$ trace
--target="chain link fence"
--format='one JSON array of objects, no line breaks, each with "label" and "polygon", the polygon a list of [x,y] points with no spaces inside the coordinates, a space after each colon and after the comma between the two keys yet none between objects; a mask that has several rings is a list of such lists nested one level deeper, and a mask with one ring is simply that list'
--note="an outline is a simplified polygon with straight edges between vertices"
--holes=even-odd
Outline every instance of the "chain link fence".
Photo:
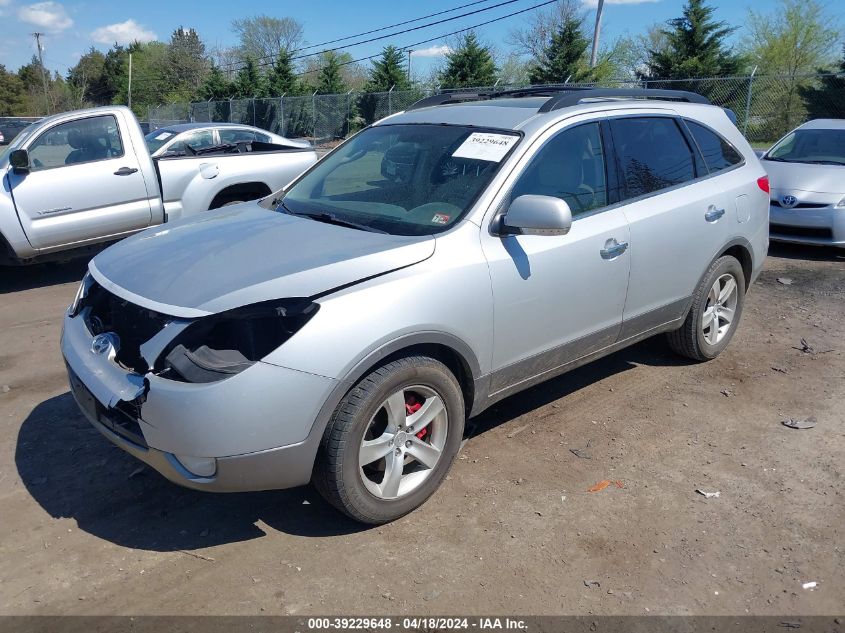
[{"label": "chain link fence", "polygon": [[[353,92],[342,94],[291,96],[257,99],[243,99],[162,105],[149,110],[150,130],[186,122],[229,122],[253,125],[290,138],[307,138],[317,145],[326,144],[341,139],[375,121],[405,109],[417,100],[437,93],[479,91],[503,91],[526,86],[497,85],[488,87],[454,89],[416,88],[410,90],[369,93]],[[751,142],[762,145],[771,143],[801,123],[811,118],[845,118],[845,75],[819,74],[815,75],[770,75],[699,78],[676,80],[612,80],[589,85],[604,87],[636,87],[658,89],[688,90],[704,95],[714,104],[731,109],[736,114],[739,126]]]}]

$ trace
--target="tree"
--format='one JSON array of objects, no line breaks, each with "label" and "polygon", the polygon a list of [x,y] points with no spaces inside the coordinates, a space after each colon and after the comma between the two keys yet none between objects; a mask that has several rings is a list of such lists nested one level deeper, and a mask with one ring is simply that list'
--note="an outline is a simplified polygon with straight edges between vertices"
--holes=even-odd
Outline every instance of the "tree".
[{"label": "tree", "polygon": [[194,29],[185,29],[181,26],[172,33],[170,42],[167,49],[167,80],[169,84],[168,93],[171,99],[188,100],[194,94],[203,82],[209,71],[210,65],[205,46],[197,33]]},{"label": "tree", "polygon": [[582,3],[578,0],[559,0],[553,7],[531,13],[530,20],[527,27],[511,30],[509,37],[509,41],[520,55],[526,56],[534,62],[538,62],[542,57],[545,49],[554,34],[558,32],[561,26],[569,20],[579,20],[583,23],[586,16]]},{"label": "tree", "polygon": [[254,58],[248,55],[245,60],[243,65],[238,71],[233,84],[233,93],[236,98],[245,98],[262,97],[266,95],[267,87],[264,78],[259,71],[258,67]]},{"label": "tree", "polygon": [[109,90],[104,72],[105,62],[105,55],[92,47],[88,52],[81,56],[77,64],[70,69],[67,76],[67,81],[77,100],[77,107],[82,107],[86,104],[99,105],[111,104],[112,95]]},{"label": "tree", "polygon": [[765,84],[757,89],[755,96],[758,102],[778,103],[778,107],[766,119],[765,138],[777,138],[791,129],[806,117],[807,112],[801,93],[811,87],[811,81],[805,76],[816,72],[821,67],[828,67],[833,60],[831,52],[838,37],[837,31],[817,0],[781,0],[771,15],[749,10],[747,22],[750,33],[745,42],[748,57],[765,73],[779,75],[778,84]]},{"label": "tree", "polygon": [[208,74],[204,82],[200,87],[197,93],[198,98],[206,102],[210,100],[217,101],[227,100],[233,94],[234,89],[230,82],[227,80],[225,75],[217,65],[212,65],[211,69]]},{"label": "tree", "polygon": [[277,56],[275,62],[268,75],[268,80],[269,94],[273,96],[287,95],[292,96],[303,93],[303,87],[299,78],[295,72],[291,53],[286,50],[281,50]]},{"label": "tree", "polygon": [[581,19],[570,17],[563,22],[557,31],[553,33],[547,45],[542,51],[539,58],[529,71],[530,84],[562,83],[568,80],[574,83],[588,81],[592,75],[587,54],[590,43],[583,33]]},{"label": "tree", "polygon": [[517,53],[512,52],[503,61],[499,70],[499,77],[503,85],[521,86],[530,83],[529,78],[530,64],[525,62]]},{"label": "tree", "polygon": [[725,41],[736,30],[723,22],[713,20],[714,8],[706,5],[704,0],[687,0],[682,16],[668,21],[668,28],[661,31],[666,40],[665,48],[650,50],[647,64],[649,77],[662,79],[721,76],[737,74],[742,62],[741,58],[734,54]]},{"label": "tree", "polygon": [[397,90],[407,90],[410,85],[408,79],[404,53],[392,45],[388,45],[383,50],[379,58],[373,61],[365,91],[370,92],[380,92],[387,91],[393,88]]},{"label": "tree", "polygon": [[820,85],[812,85],[801,89],[801,93],[805,100],[808,114],[810,118],[842,118],[845,113],[845,78],[845,45],[842,47],[842,58],[838,67],[838,74],[826,74],[820,78]]},{"label": "tree", "polygon": [[458,45],[446,57],[446,66],[439,76],[442,86],[448,88],[483,86],[492,85],[496,79],[496,67],[489,47],[481,44],[474,33],[471,31],[460,39]]},{"label": "tree", "polygon": [[347,88],[341,72],[341,61],[338,55],[332,51],[328,51],[322,55],[323,63],[318,74],[316,90],[321,94],[333,94],[346,92]]},{"label": "tree", "polygon": [[304,30],[302,24],[290,17],[278,18],[262,15],[232,21],[232,29],[238,36],[240,41],[239,50],[243,60],[249,56],[262,61],[268,61],[276,58],[280,51],[292,52],[302,46]]},{"label": "tree", "polygon": [[[23,83],[17,74],[8,72],[4,65],[0,64],[0,116],[18,116],[27,112],[28,108],[26,92]],[[6,139],[8,143],[10,139]]]}]

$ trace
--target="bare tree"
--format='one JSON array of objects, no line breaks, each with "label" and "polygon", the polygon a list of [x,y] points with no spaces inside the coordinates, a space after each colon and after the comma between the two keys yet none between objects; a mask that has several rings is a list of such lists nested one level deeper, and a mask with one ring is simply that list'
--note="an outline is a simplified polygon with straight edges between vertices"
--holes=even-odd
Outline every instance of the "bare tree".
[{"label": "bare tree", "polygon": [[[515,48],[517,53],[528,56],[534,60],[538,60],[542,58],[545,48],[549,43],[553,34],[567,21],[574,18],[581,21],[587,30],[587,16],[589,12],[584,9],[583,3],[579,0],[561,0],[547,9],[533,13],[526,27],[514,29],[510,32],[508,41]],[[592,40],[592,34],[588,33],[588,39]]]},{"label": "bare tree", "polygon": [[304,42],[304,29],[301,23],[290,17],[278,18],[263,15],[234,20],[232,24],[233,31],[238,35],[240,42],[238,49],[242,57],[250,56],[259,60],[274,60],[281,50],[291,52],[301,47]]}]

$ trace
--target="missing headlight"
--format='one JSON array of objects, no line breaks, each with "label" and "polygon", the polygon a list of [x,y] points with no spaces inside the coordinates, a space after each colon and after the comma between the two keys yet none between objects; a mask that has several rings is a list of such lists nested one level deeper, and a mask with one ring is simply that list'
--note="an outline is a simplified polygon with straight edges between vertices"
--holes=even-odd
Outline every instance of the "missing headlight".
[{"label": "missing headlight", "polygon": [[154,371],[169,379],[195,383],[202,383],[219,381],[243,371],[280,346],[306,323],[317,312],[319,305],[307,299],[294,298],[257,303],[199,319],[187,327],[163,351],[156,362]]}]

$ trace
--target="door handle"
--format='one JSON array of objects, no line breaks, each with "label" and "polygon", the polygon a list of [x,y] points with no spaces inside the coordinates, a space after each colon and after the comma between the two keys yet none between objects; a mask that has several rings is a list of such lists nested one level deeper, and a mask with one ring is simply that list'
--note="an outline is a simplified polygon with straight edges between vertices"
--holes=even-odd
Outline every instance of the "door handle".
[{"label": "door handle", "polygon": [[138,168],[132,168],[123,166],[116,171],[115,170],[114,175],[123,176],[130,175],[138,172]]},{"label": "door handle", "polygon": [[711,205],[706,212],[704,217],[707,222],[714,223],[720,219],[725,213],[725,209],[718,209],[714,206]]},{"label": "door handle", "polygon": [[613,238],[607,240],[604,248],[600,252],[603,259],[612,259],[618,257],[626,251],[628,247],[628,243],[626,242],[619,243]]}]

